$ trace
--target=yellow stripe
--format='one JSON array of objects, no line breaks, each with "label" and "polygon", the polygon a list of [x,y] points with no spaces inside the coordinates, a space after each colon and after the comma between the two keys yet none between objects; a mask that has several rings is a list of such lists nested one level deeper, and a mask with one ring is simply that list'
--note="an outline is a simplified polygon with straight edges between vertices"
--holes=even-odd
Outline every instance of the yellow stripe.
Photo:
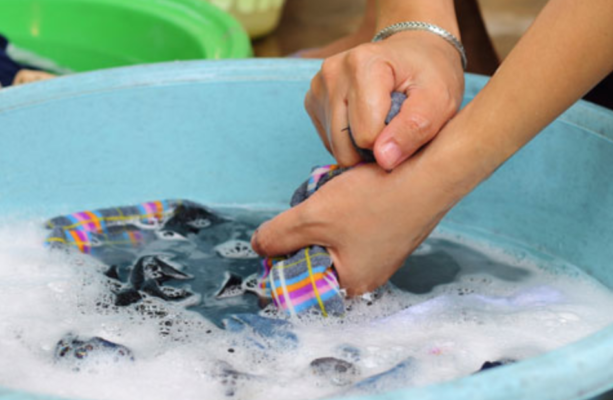
[{"label": "yellow stripe", "polygon": [[[54,237],[46,239],[46,242],[59,242],[61,243],[73,245],[78,247],[80,245],[74,242],[68,242],[65,240],[60,238]],[[137,244],[139,243],[134,243],[130,241],[104,241],[105,246],[106,245],[132,245]],[[80,242],[78,243],[82,243],[84,242]]]},{"label": "yellow stripe", "polygon": [[[157,215],[154,213],[147,214],[139,214],[131,216],[119,216],[103,217],[98,220],[105,221],[124,221],[134,219],[139,219],[155,217]],[[66,230],[70,230],[77,227],[92,221],[84,221],[80,222],[67,226],[62,226],[61,229]]]},{"label": "yellow stripe", "polygon": [[[286,269],[301,263],[308,260],[305,259],[307,258],[301,258],[301,259],[292,263],[288,264],[277,265],[276,263],[274,266],[274,268]],[[312,255],[311,257],[324,256],[329,256],[329,254],[327,253],[322,253],[324,252],[320,253],[317,253]]]},{"label": "yellow stripe", "polygon": [[320,297],[320,295],[316,286],[312,271],[311,261],[308,253],[310,249],[307,249],[309,248],[305,249],[305,259],[307,263],[307,266],[313,289],[317,299],[319,305],[324,317],[328,316],[326,312],[325,307]]},{"label": "yellow stripe", "polygon": [[60,242],[65,244],[66,242],[66,240],[58,237],[54,237],[46,239],[46,242]]}]

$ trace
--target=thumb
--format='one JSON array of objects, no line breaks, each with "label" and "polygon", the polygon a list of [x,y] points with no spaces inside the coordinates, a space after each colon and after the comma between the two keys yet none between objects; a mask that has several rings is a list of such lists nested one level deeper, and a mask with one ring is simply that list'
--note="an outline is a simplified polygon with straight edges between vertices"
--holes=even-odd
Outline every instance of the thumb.
[{"label": "thumb", "polygon": [[447,120],[448,115],[441,106],[438,96],[434,96],[432,92],[425,89],[415,89],[410,92],[408,97],[402,106],[399,114],[385,127],[375,143],[374,152],[377,163],[384,169],[389,171],[394,169],[432,139]]},{"label": "thumb", "polygon": [[306,211],[305,202],[300,204],[282,213],[273,219],[262,224],[253,235],[251,241],[251,245],[254,251],[262,256],[278,256],[291,253],[312,244],[307,227],[308,225],[308,218],[306,218]]}]

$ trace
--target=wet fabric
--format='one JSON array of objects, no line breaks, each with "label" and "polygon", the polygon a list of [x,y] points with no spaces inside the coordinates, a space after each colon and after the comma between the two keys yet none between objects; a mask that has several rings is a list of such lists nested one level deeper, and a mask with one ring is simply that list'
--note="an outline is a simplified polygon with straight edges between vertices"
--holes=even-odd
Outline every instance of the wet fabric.
[{"label": "wet fabric", "polygon": [[[262,264],[263,268],[260,278],[260,288],[266,296],[271,297],[276,306],[290,315],[295,316],[308,311],[320,312],[323,316],[341,316],[345,313],[344,294],[340,287],[330,254],[323,247],[315,246],[310,246],[286,257],[265,259]],[[315,167],[310,176],[293,194],[290,205],[294,207],[307,199],[325,184],[351,168],[342,168],[337,165],[326,165],[319,167]],[[384,123],[388,124],[398,114],[407,97],[404,93],[394,92],[392,96],[392,105]],[[346,128],[353,144],[364,162],[375,162],[374,156],[371,150],[359,148],[355,141],[350,128]]]},{"label": "wet fabric", "polygon": [[[45,242],[52,248],[71,249],[93,256],[109,266],[106,275],[112,284],[115,306],[125,307],[139,302],[148,297],[153,297],[169,302],[178,302],[191,304],[199,299],[189,288],[178,288],[165,283],[170,282],[178,282],[192,280],[193,276],[183,272],[184,266],[174,260],[175,255],[145,248],[157,241],[163,242],[192,243],[187,237],[191,234],[197,234],[201,230],[226,221],[223,217],[217,215],[202,205],[186,200],[164,200],[142,203],[137,205],[78,212],[54,218],[46,222],[46,227],[51,230]],[[119,271],[121,265],[129,265],[129,271],[123,279]]]},{"label": "wet fabric", "polygon": [[186,200],[165,200],[142,203],[138,205],[79,212],[50,219],[45,226],[52,231],[45,242],[52,247],[73,247],[86,254],[94,255],[109,248],[138,247],[158,238],[170,238],[170,236],[196,232],[220,220],[212,211],[202,205]]},{"label": "wet fabric", "polygon": [[261,277],[261,286],[266,296],[271,297],[275,305],[289,314],[295,316],[312,309],[324,316],[334,315],[339,316],[344,314],[345,310],[342,292],[335,272],[332,266],[332,260],[329,254],[323,247],[313,246],[301,250],[294,255],[283,260],[277,260],[267,259],[263,261],[264,271]]},{"label": "wet fabric", "polygon": [[134,356],[132,351],[128,348],[120,344],[115,343],[99,337],[85,338],[81,338],[72,334],[67,334],[57,342],[54,353],[54,361],[59,364],[64,364],[72,368],[73,370],[78,371],[89,363],[99,361],[108,361],[116,363],[123,361],[134,361]]},{"label": "wet fabric", "polygon": [[[263,295],[272,298],[274,304],[280,309],[293,316],[309,311],[319,312],[324,316],[340,316],[344,314],[345,308],[343,299],[344,295],[340,288],[337,275],[333,267],[331,257],[324,247],[316,246],[311,246],[286,257],[276,258],[267,258],[262,261],[262,271],[259,285]],[[324,184],[348,169],[334,165],[327,165],[313,169],[310,177],[295,192],[291,201],[291,207],[295,206],[305,200],[317,191]]]}]

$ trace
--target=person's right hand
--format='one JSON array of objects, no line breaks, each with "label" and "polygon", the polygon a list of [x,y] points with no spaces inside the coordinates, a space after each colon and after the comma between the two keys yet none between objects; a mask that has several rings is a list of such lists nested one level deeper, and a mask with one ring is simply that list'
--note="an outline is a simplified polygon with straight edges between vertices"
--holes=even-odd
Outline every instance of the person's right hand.
[{"label": "person's right hand", "polygon": [[[305,100],[305,106],[324,144],[341,166],[352,166],[361,161],[351,142],[347,129],[349,125],[357,145],[362,148],[373,150],[378,164],[386,170],[392,170],[431,140],[451,117],[455,114],[461,103],[464,86],[464,77],[460,57],[456,49],[443,39],[429,32],[409,31],[396,34],[378,43],[368,43],[326,59],[319,72],[313,79]],[[395,91],[406,93],[408,97],[396,118],[386,127],[384,122],[391,105],[391,93]]]},{"label": "person's right hand", "polygon": [[[252,247],[259,254],[265,256],[277,256],[291,253],[307,246],[316,244],[325,247],[331,256],[342,287],[352,296],[371,291],[384,284],[402,264],[407,257],[427,236],[458,198],[453,191],[449,189],[444,168],[432,170],[421,162],[422,153],[406,162],[392,173],[387,173],[374,164],[365,164],[350,170],[326,183],[305,201],[260,226],[252,238]],[[449,166],[454,163],[442,163]]]}]

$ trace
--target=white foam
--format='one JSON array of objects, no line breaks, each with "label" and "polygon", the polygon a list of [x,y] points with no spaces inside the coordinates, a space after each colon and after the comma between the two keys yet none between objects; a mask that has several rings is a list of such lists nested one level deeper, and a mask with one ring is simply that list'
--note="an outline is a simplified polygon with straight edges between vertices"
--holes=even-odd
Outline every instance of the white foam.
[{"label": "white foam", "polygon": [[[376,296],[351,301],[351,312],[343,319],[296,321],[297,346],[286,346],[292,339],[259,336],[248,329],[241,333],[224,332],[197,314],[150,297],[144,303],[122,308],[113,308],[108,279],[102,273],[106,267],[85,255],[51,252],[42,248],[45,232],[39,228],[40,220],[28,223],[0,224],[0,372],[0,385],[8,387],[61,396],[100,399],[206,399],[224,398],[231,391],[236,399],[292,398],[297,400],[345,393],[347,389],[325,379],[311,370],[310,363],[317,358],[336,357],[353,363],[351,383],[384,372],[397,365],[409,367],[398,370],[403,379],[388,377],[384,384],[388,389],[397,384],[422,385],[470,375],[485,362],[508,358],[523,359],[545,352],[581,338],[608,325],[613,319],[608,311],[613,305],[613,296],[606,288],[574,269],[572,275],[546,272],[533,259],[466,242],[470,247],[529,272],[519,284],[467,268],[454,282],[438,286],[426,294],[416,295],[387,287]],[[132,349],[135,362],[103,361],[78,372],[54,362],[55,344],[67,333],[88,337],[99,336]],[[239,372],[224,375],[228,365]],[[429,245],[421,249],[422,255],[432,250]]]},{"label": "white foam", "polygon": [[244,259],[257,258],[258,256],[252,248],[249,242],[241,240],[230,240],[216,246],[215,249],[222,257],[234,259]]}]

